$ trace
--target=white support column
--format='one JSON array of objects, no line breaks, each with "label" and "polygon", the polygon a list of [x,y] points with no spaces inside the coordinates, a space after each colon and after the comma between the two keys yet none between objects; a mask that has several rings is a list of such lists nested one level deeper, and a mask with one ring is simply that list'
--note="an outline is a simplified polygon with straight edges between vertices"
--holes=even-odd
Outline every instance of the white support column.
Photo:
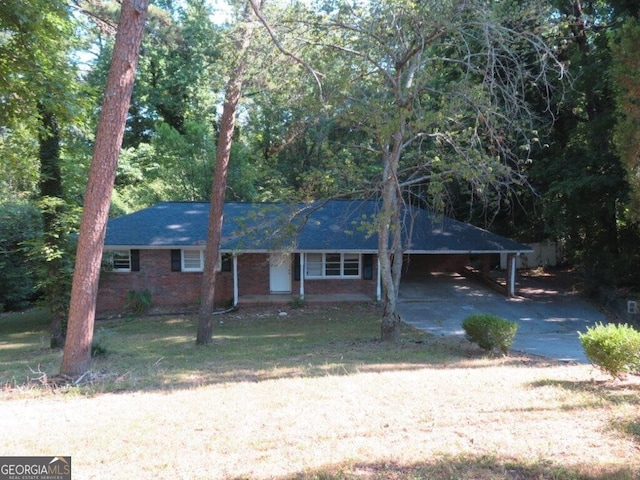
[{"label": "white support column", "polygon": [[299,271],[300,277],[300,299],[303,300],[304,298],[305,293],[304,288],[304,283],[305,275],[304,277],[305,265],[305,256],[302,252],[299,254],[300,258],[300,273]]},{"label": "white support column", "polygon": [[381,282],[381,278],[380,263],[376,255],[377,263],[377,279],[376,294],[376,298],[378,302],[381,301],[382,293]]},{"label": "white support column", "polygon": [[238,288],[238,276],[237,259],[237,255],[234,253],[232,257],[233,261],[233,305],[234,307],[238,305],[238,299],[239,295]]},{"label": "white support column", "polygon": [[509,254],[509,267],[510,265],[509,271],[508,288],[507,295],[510,297],[515,296],[516,282],[516,254]]}]

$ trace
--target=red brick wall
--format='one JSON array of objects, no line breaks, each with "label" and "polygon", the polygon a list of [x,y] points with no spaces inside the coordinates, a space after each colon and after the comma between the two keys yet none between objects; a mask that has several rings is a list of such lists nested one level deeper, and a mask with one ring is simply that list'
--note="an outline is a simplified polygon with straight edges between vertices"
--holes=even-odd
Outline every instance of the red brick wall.
[{"label": "red brick wall", "polygon": [[269,254],[244,254],[237,257],[238,267],[238,285],[239,295],[266,295],[270,294],[269,276]]},{"label": "red brick wall", "polygon": [[[101,272],[97,305],[97,313],[121,313],[126,306],[128,292],[148,289],[151,293],[154,307],[173,307],[194,306],[199,303],[201,289],[202,273],[196,272],[171,272],[171,250],[140,250],[140,272]],[[244,254],[237,257],[238,267],[238,285],[239,295],[270,295],[269,274],[269,254]],[[373,280],[351,279],[339,279],[305,280],[305,294],[361,293],[374,296],[376,292],[377,262],[373,261]],[[233,299],[233,272],[218,272],[216,290],[216,302],[218,306],[228,305]],[[299,281],[292,281],[292,294],[296,295],[300,291]]]},{"label": "red brick wall", "polygon": [[[315,279],[313,280],[305,279],[304,284],[304,290],[305,294],[350,294],[348,293],[360,294],[360,293],[372,296],[376,295],[376,282],[375,278],[372,280],[350,279]],[[297,295],[300,290],[300,282],[294,280],[292,294]]]},{"label": "red brick wall", "polygon": [[[202,279],[202,272],[171,272],[171,255],[170,250],[140,250],[140,272],[101,272],[97,304],[97,313],[114,313],[123,311],[127,301],[127,295],[130,290],[141,291],[147,289],[151,292],[153,304],[158,307],[176,307],[188,305],[195,305],[199,303]],[[233,299],[233,283],[232,272],[217,272],[216,303],[221,305],[226,304]]]},{"label": "red brick wall", "polygon": [[[238,283],[239,295],[270,295],[269,272],[269,254],[245,254],[238,256]],[[305,294],[362,293],[372,295],[376,294],[377,262],[374,261],[372,280],[350,279],[322,279],[311,280],[305,279]],[[300,282],[292,280],[292,295],[298,294],[300,290]],[[295,277],[292,270],[292,279]],[[292,257],[292,269],[294,268]]]}]

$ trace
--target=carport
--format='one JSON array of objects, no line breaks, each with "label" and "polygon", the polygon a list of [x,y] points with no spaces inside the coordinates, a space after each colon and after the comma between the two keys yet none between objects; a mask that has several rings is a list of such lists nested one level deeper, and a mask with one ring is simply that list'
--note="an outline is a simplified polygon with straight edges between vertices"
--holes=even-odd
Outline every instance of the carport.
[{"label": "carport", "polygon": [[[532,248],[528,246],[466,223],[460,222],[444,216],[429,216],[412,218],[409,247],[405,250],[403,280],[418,280],[436,273],[456,273],[481,280],[509,297],[516,296],[516,260],[519,255],[532,252]],[[498,265],[501,253],[507,256],[507,266],[503,277],[493,278],[489,276],[493,266]]]}]

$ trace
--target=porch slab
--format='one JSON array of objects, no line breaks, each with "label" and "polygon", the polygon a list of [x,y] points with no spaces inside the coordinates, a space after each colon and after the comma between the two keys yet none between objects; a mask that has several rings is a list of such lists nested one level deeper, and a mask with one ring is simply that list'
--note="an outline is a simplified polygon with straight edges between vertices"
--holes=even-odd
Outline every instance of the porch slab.
[{"label": "porch slab", "polygon": [[[366,294],[356,293],[351,294],[309,294],[304,296],[304,301],[308,303],[329,303],[352,302],[376,302],[375,298]],[[285,294],[272,294],[270,295],[246,295],[238,297],[238,305],[282,304],[288,304],[299,299],[299,295]]]}]

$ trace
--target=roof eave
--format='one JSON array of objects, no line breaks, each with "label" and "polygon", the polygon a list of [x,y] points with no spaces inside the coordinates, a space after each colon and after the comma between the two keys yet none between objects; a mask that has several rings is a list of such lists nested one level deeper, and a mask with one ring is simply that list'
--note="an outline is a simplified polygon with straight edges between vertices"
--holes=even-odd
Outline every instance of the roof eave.
[{"label": "roof eave", "polygon": [[481,254],[515,254],[517,255],[529,253],[533,253],[535,251],[533,249],[501,250],[418,250],[408,249],[403,253],[410,254],[470,254],[474,255]]}]

